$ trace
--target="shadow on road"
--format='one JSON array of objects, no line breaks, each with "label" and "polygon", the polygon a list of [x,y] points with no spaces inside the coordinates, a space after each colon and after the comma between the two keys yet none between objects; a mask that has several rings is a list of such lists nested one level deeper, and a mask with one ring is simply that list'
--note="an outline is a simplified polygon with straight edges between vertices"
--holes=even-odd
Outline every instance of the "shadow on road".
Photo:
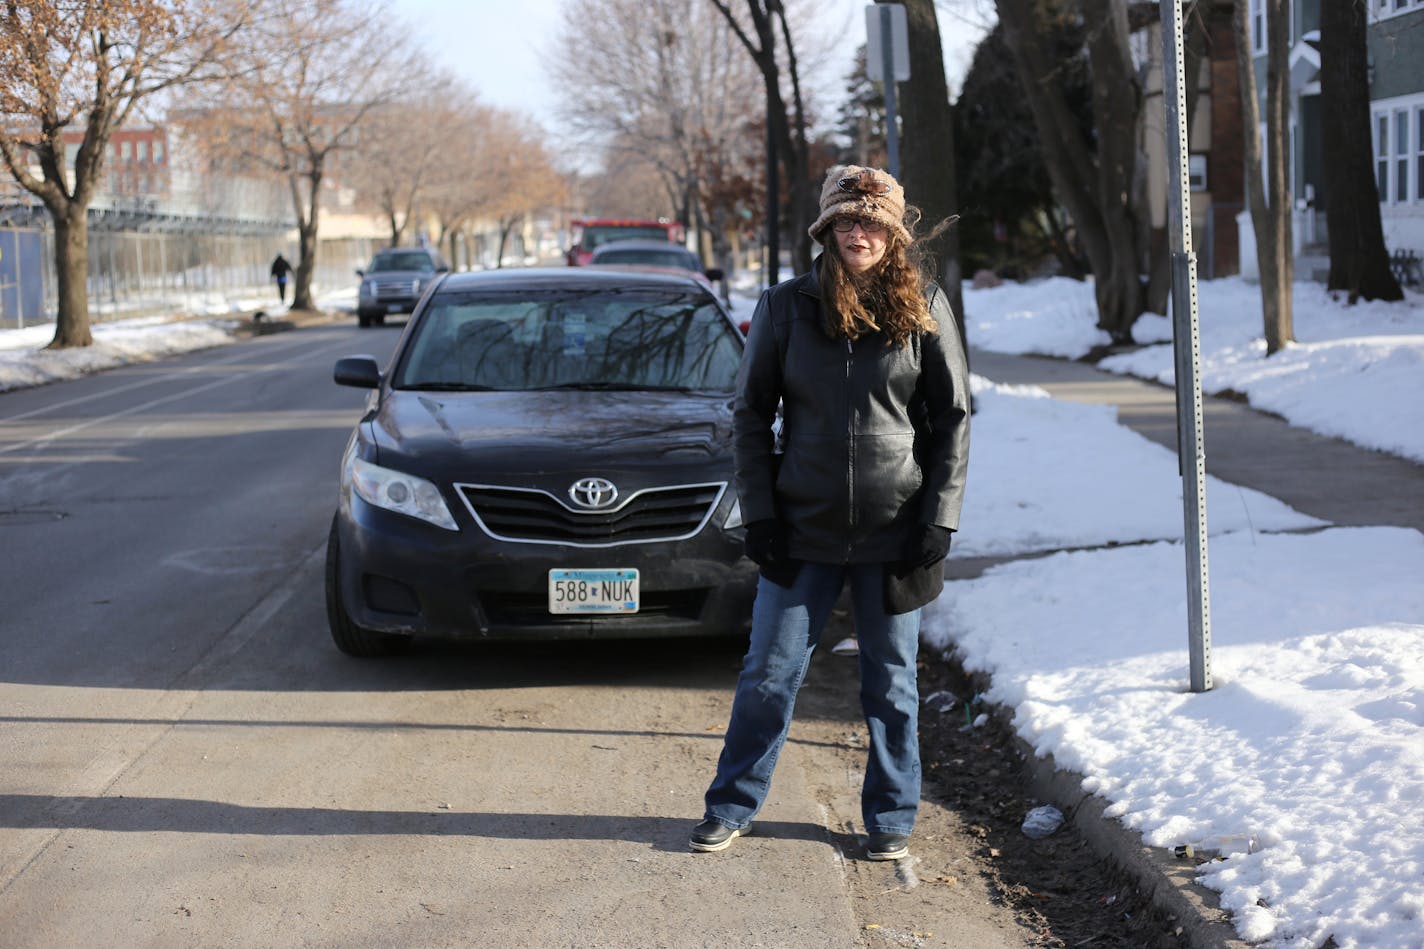
[{"label": "shadow on road", "polygon": [[[56,797],[18,794],[0,796],[0,827],[11,829],[65,830],[78,829],[125,833],[241,834],[263,836],[330,836],[377,835],[447,836],[518,840],[620,840],[645,844],[663,852],[687,852],[691,823],[687,816],[509,813],[432,811],[360,810],[317,807],[249,806],[217,801],[175,798]],[[755,837],[784,840],[839,842],[846,853],[852,850],[853,839],[812,823],[789,821],[758,821],[753,828]]]}]

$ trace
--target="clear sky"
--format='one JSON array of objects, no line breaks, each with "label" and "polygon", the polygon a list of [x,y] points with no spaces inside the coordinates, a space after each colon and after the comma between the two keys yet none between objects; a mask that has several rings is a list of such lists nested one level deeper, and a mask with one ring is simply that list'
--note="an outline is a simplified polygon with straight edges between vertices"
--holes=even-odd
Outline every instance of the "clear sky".
[{"label": "clear sky", "polygon": [[[555,92],[548,85],[540,55],[562,20],[562,0],[390,0],[393,9],[410,23],[437,62],[469,81],[487,103],[511,109],[524,109],[544,125],[553,129]],[[985,22],[992,23],[992,3],[987,0],[940,0],[938,13],[952,92],[956,93]],[[865,39],[864,0],[823,0],[828,14],[846,25],[847,31],[841,41],[845,46],[846,73],[855,50]]]}]

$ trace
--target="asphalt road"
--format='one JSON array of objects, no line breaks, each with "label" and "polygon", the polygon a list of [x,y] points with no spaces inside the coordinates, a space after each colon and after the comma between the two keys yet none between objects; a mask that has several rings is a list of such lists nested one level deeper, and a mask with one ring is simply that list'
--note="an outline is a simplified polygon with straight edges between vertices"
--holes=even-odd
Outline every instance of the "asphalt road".
[{"label": "asphalt road", "polygon": [[322,595],[322,559],[342,448],[367,394],[330,383],[333,360],[360,351],[387,356],[399,329],[359,331],[348,323],[306,327],[188,356],[0,396],[0,943],[8,947],[79,945],[510,945],[1025,946],[1032,938],[997,904],[943,810],[926,804],[914,861],[876,865],[860,859],[858,791],[863,754],[852,663],[818,656],[758,832],[721,855],[690,855],[685,844],[720,745],[742,646],[734,642],[489,645],[425,644],[395,661],[361,661],[342,656],[328,641]]}]

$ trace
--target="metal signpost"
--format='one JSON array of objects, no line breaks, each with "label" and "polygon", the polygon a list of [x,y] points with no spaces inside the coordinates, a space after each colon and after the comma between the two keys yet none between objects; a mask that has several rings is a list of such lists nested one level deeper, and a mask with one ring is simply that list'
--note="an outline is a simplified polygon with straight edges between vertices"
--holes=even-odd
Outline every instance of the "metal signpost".
[{"label": "metal signpost", "polygon": [[1160,20],[1163,38],[1163,85],[1170,180],[1168,206],[1172,269],[1172,300],[1179,465],[1183,483],[1190,673],[1190,686],[1193,693],[1211,690],[1209,589],[1200,351],[1195,262],[1192,245],[1188,165],[1189,155],[1183,51],[1183,22],[1181,0],[1160,0]]},{"label": "metal signpost", "polygon": [[903,5],[886,3],[872,5],[866,8],[867,30],[867,73],[870,80],[881,82],[884,90],[886,114],[887,169],[896,178],[900,176],[896,103],[896,83],[910,79],[910,68],[906,14]]}]

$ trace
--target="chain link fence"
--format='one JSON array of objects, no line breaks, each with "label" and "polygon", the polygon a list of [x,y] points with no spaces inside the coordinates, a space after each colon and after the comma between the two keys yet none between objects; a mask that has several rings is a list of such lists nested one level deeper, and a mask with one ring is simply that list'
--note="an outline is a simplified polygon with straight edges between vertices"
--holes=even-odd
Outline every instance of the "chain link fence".
[{"label": "chain link fence", "polygon": [[[219,313],[229,311],[233,305],[278,308],[276,291],[268,270],[279,250],[295,265],[298,256],[283,234],[234,234],[91,229],[88,236],[88,291],[91,322],[165,313]],[[0,227],[0,328],[12,329],[54,321],[57,315],[52,230],[46,227]],[[317,296],[356,287],[355,269],[365,265],[380,241],[365,238],[339,238],[320,241],[312,292]]]}]

